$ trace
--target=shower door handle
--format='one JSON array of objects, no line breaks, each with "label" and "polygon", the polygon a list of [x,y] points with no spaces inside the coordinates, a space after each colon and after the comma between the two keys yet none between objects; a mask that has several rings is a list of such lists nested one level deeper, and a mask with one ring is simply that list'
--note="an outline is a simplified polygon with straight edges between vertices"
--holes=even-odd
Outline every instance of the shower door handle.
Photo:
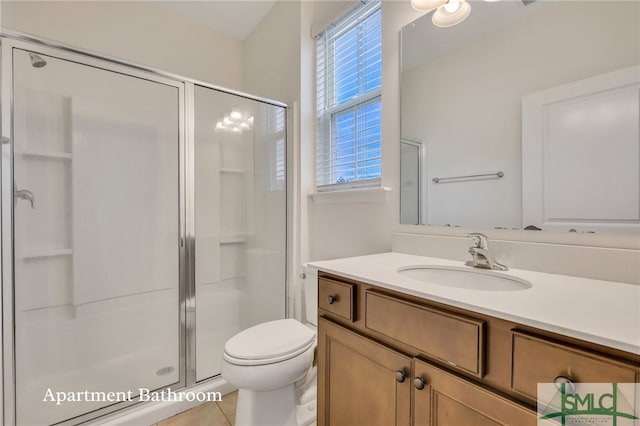
[{"label": "shower door handle", "polygon": [[14,196],[16,200],[20,199],[28,201],[30,204],[32,209],[35,209],[35,201],[34,196],[32,192],[26,189],[24,189],[18,190],[16,185],[14,183]]}]

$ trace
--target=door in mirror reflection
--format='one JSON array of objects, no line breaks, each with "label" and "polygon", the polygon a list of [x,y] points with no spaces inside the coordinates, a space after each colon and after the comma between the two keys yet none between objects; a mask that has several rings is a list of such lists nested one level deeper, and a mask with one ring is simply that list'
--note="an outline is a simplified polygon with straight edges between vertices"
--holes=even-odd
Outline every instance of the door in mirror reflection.
[{"label": "door in mirror reflection", "polygon": [[400,202],[401,224],[417,224],[426,223],[426,218],[423,217],[424,208],[423,203],[426,198],[424,192],[425,188],[422,181],[424,173],[422,170],[424,159],[424,145],[420,142],[402,138],[401,142],[400,173],[401,185]]}]

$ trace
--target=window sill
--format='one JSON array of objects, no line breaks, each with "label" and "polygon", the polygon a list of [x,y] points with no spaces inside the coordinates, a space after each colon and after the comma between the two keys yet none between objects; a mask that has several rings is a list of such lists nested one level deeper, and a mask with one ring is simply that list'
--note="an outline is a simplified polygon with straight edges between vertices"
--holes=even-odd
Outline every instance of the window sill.
[{"label": "window sill", "polygon": [[388,194],[392,189],[385,187],[377,187],[375,188],[352,189],[336,191],[318,192],[312,193],[308,196],[317,204],[342,204],[365,203],[386,203],[388,200]]}]

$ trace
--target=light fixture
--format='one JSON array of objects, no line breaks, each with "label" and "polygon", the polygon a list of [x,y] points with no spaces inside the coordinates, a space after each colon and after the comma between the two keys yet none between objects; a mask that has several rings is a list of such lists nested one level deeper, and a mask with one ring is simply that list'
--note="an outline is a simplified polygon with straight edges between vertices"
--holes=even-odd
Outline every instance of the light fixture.
[{"label": "light fixture", "polygon": [[471,7],[465,0],[449,0],[445,5],[438,8],[433,14],[432,19],[433,24],[439,27],[448,27],[456,25],[463,21],[469,16]]},{"label": "light fixture", "polygon": [[414,9],[421,11],[429,12],[447,3],[447,0],[411,0],[411,4]]},{"label": "light fixture", "polygon": [[[432,16],[432,20],[433,24],[439,27],[450,27],[458,24],[463,21],[469,16],[471,8],[470,4],[465,0],[411,0],[411,4],[414,9],[421,11],[430,12],[435,10]],[[484,0],[487,1],[498,1],[496,0]]]},{"label": "light fixture", "polygon": [[215,125],[215,131],[228,132],[235,134],[242,134],[243,132],[251,130],[254,120],[253,116],[248,117],[244,116],[240,110],[234,107],[229,113],[223,115],[222,118],[217,121]]},{"label": "light fixture", "polygon": [[230,118],[235,121],[241,121],[242,119],[242,114],[238,109],[234,108],[233,108],[231,113],[230,114]]}]

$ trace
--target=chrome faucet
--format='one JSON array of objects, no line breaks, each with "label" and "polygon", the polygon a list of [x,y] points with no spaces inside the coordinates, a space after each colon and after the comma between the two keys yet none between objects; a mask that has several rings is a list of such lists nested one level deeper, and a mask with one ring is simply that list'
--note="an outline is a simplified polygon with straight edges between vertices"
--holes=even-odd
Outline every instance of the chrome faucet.
[{"label": "chrome faucet", "polygon": [[34,200],[34,196],[32,192],[26,189],[18,190],[16,185],[14,183],[14,195],[15,199],[19,199],[26,200],[30,203],[32,209],[35,209]]},{"label": "chrome faucet", "polygon": [[496,261],[494,256],[488,251],[488,239],[486,235],[479,233],[464,234],[472,238],[473,244],[468,250],[474,260],[466,263],[469,265],[478,268],[490,269],[504,271],[508,270],[508,267]]}]

